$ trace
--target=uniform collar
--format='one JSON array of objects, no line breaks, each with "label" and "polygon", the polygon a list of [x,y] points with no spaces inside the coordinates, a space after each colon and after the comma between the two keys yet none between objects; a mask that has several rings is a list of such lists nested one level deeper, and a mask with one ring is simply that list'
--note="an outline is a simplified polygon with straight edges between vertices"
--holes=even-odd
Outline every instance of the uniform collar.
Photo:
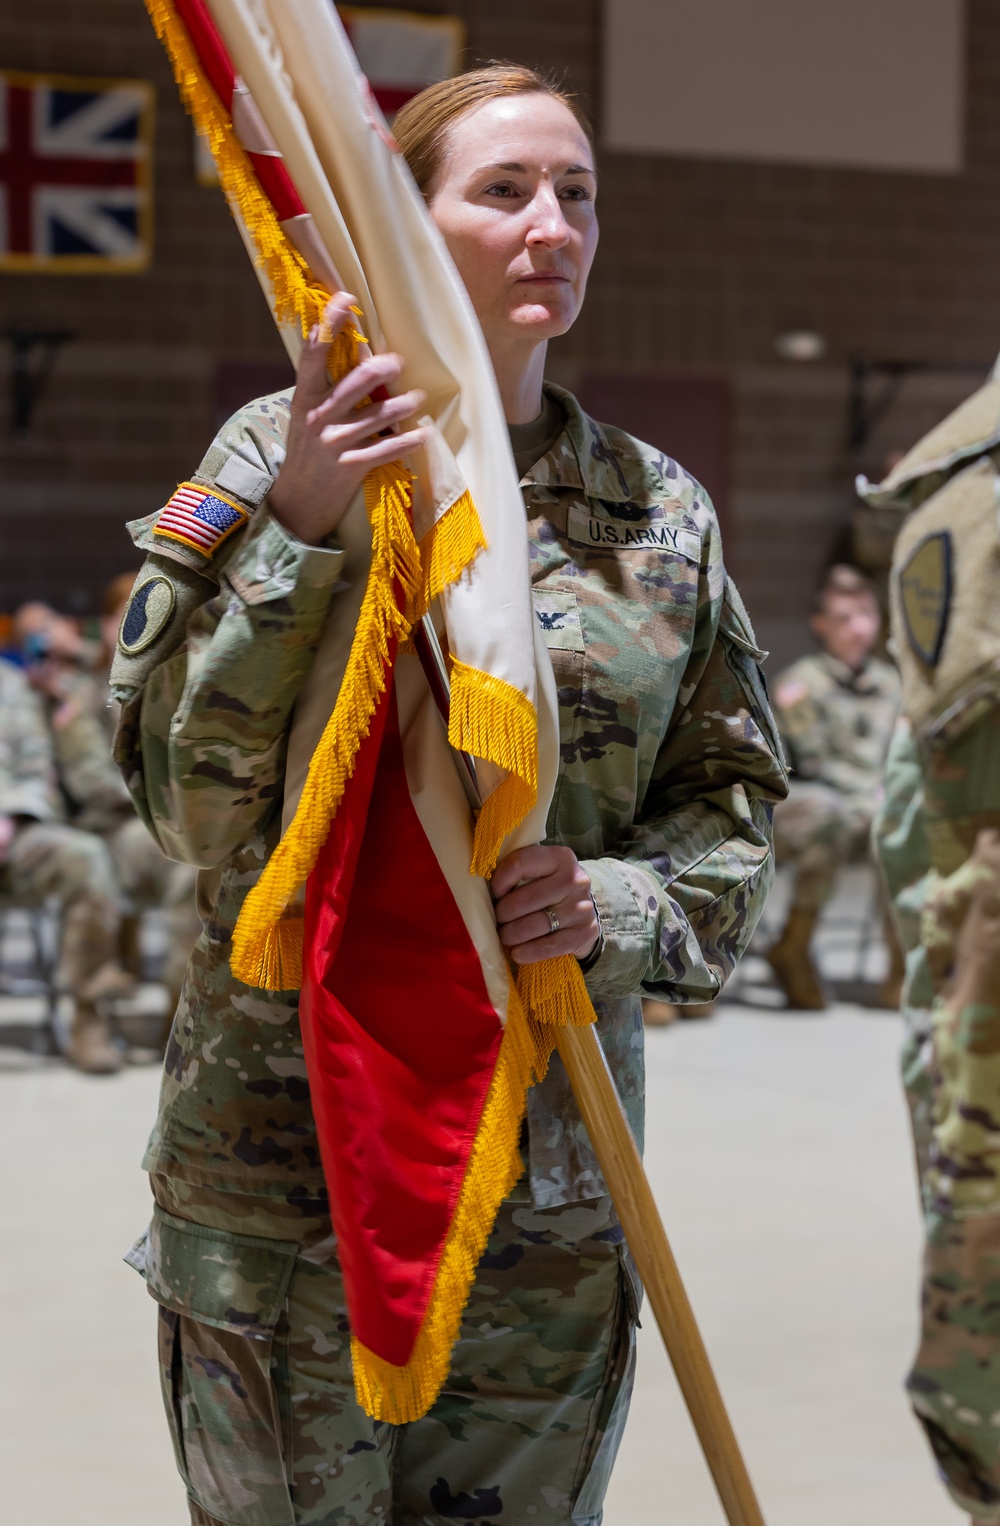
[{"label": "uniform collar", "polygon": [[566,422],[564,429],[550,450],[536,462],[522,478],[522,484],[575,489],[589,497],[614,502],[629,502],[633,495],[604,429],[584,412],[573,394],[547,380],[543,385],[544,392],[557,401],[565,412]]},{"label": "uniform collar", "polygon": [[860,692],[872,692],[878,688],[877,679],[870,659],[860,671],[856,672],[846,664],[835,658],[827,652],[821,651],[819,655],[820,660],[832,678],[841,686],[851,688]]}]

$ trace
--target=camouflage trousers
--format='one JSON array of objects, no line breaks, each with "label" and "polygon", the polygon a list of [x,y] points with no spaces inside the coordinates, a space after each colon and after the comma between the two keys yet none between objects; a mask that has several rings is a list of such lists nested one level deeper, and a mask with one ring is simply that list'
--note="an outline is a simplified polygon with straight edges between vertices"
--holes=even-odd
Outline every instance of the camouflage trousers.
[{"label": "camouflage trousers", "polygon": [[158,1302],[161,1373],[166,1407],[194,1526],[427,1526],[468,1521],[478,1526],[597,1526],[631,1396],[637,1303],[607,1198],[545,1211],[512,1197],[503,1206],[477,1274],[444,1390],[425,1419],[400,1427],[372,1421],[355,1404],[343,1283],[331,1236],[305,1245],[209,1229],[157,1210],[149,1233],[129,1259],[144,1269],[149,1291]]},{"label": "camouflage trousers", "polygon": [[789,864],[795,868],[794,904],[804,910],[819,911],[833,893],[838,874],[845,863],[866,854],[874,808],[863,810],[856,801],[827,785],[816,782],[792,780],[787,798],[775,805],[773,822],[776,865],[779,869]]},{"label": "camouflage trousers", "polygon": [[162,977],[170,992],[179,993],[191,952],[202,925],[196,909],[196,871],[192,866],[171,861],[164,854],[142,821],[136,816],[130,816],[105,835],[119,886],[138,911],[160,906],[165,914],[167,947]]},{"label": "camouflage trousers", "polygon": [[[1000,1323],[997,1318],[1000,1283],[1000,1191],[995,1142],[1000,1113],[1000,1008],[965,1008],[954,1022],[940,1003],[934,1008],[933,1129],[925,1187],[925,1239],[919,1345],[906,1381],[908,1393],[954,1501],[981,1522],[1000,1523]],[[959,1057],[957,1066],[948,1061],[949,1049]]]},{"label": "camouflage trousers", "polygon": [[56,979],[60,989],[85,998],[93,976],[117,956],[121,906],[115,872],[108,849],[100,836],[61,823],[37,822],[23,825],[15,835],[0,874],[0,890],[26,905],[39,905],[51,897],[58,899],[61,913],[61,935]]}]

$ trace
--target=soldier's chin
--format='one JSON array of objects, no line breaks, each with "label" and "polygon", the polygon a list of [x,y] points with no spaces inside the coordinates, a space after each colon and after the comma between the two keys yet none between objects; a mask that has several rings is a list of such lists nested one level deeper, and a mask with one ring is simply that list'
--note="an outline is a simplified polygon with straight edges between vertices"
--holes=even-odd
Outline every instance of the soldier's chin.
[{"label": "soldier's chin", "polygon": [[511,312],[510,319],[522,332],[533,334],[539,341],[557,337],[567,332],[576,317],[577,303],[557,299],[547,300],[522,301]]}]

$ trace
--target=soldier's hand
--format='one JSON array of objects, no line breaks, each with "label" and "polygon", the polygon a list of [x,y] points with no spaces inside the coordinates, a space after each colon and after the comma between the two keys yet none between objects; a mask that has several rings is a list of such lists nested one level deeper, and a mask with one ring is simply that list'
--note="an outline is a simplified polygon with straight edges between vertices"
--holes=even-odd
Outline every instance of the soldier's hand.
[{"label": "soldier's hand", "polygon": [[0,865],[6,861],[7,855],[16,830],[16,822],[12,817],[5,815],[0,815]]},{"label": "soldier's hand", "polygon": [[268,496],[268,504],[278,521],[307,544],[319,545],[335,529],[370,468],[405,455],[425,442],[429,430],[417,426],[399,434],[385,434],[420,410],[426,398],[418,389],[359,406],[377,387],[390,387],[402,372],[402,358],[392,353],[366,358],[331,389],[326,369],[330,341],[351,319],[352,296],[340,292],[328,303],[322,328],[315,328],[302,349],[292,405],[286,456],[277,479]]},{"label": "soldier's hand", "polygon": [[[562,955],[584,958],[593,952],[601,933],[589,877],[570,848],[535,845],[514,851],[500,862],[490,883],[500,940],[518,965],[529,964]],[[549,911],[558,923],[558,930],[553,931]]]}]

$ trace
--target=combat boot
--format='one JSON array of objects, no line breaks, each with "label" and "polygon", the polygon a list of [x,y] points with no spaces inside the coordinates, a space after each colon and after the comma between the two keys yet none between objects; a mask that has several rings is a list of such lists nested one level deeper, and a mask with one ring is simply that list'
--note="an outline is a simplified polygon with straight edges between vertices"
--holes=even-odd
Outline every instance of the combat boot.
[{"label": "combat boot", "polygon": [[69,1040],[65,1052],[66,1058],[77,1068],[86,1074],[110,1074],[121,1070],[124,1060],[121,1050],[112,1042],[109,1020],[93,1003],[78,1000],[75,1006],[71,1023]]},{"label": "combat boot", "polygon": [[674,1022],[678,1014],[678,1009],[676,1005],[645,997],[642,1002],[643,1026],[650,1027],[668,1026]]},{"label": "combat boot", "polygon": [[648,1027],[665,1026],[669,1025],[678,1019],[687,1020],[706,1018],[713,1016],[716,1010],[716,1002],[679,1004],[661,1002],[647,997],[642,1003],[644,1025]]},{"label": "combat boot", "polygon": [[821,980],[811,955],[810,944],[818,919],[818,910],[793,906],[780,938],[765,954],[791,1009],[812,1011],[825,1010],[827,1003]]}]

